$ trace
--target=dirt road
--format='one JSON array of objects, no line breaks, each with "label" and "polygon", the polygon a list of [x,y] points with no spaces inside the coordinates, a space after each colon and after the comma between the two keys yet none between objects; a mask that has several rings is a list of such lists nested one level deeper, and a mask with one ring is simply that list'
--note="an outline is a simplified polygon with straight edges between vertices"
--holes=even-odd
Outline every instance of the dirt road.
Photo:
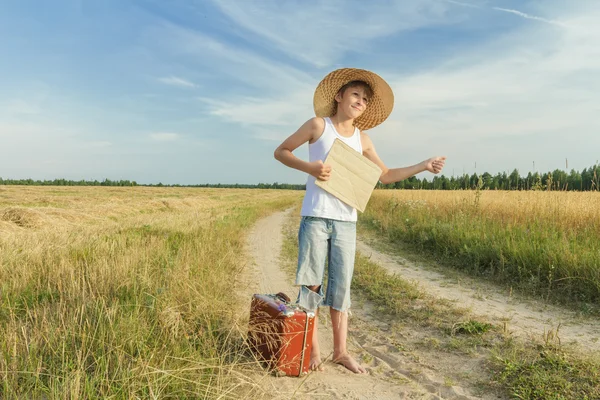
[{"label": "dirt road", "polygon": [[[351,312],[348,348],[369,371],[369,375],[355,375],[344,368],[329,361],[325,363],[325,371],[311,373],[305,379],[257,375],[266,398],[281,399],[300,398],[370,399],[500,399],[497,394],[482,394],[473,383],[486,377],[482,373],[484,358],[455,355],[443,351],[408,349],[403,344],[423,340],[427,333],[420,329],[403,329],[401,333],[393,323],[381,318],[368,301],[361,301]],[[424,290],[438,297],[455,301],[462,307],[470,307],[473,314],[500,324],[506,322],[515,335],[541,335],[562,323],[560,334],[563,342],[574,342],[597,349],[599,345],[600,330],[592,323],[569,323],[575,319],[568,312],[531,302],[523,303],[484,284],[458,284],[456,280],[420,267],[402,258],[377,251],[364,240],[358,240],[358,251],[390,271],[415,282]],[[288,211],[276,213],[259,221],[250,232],[247,241],[247,251],[252,260],[242,278],[245,302],[243,311],[247,312],[252,293],[273,293],[284,291],[294,297],[298,291],[293,286],[293,275],[281,268],[280,255],[283,238],[282,229],[288,217],[299,220]],[[323,317],[319,329],[322,357],[330,357],[333,350],[331,326]],[[461,374],[465,377],[464,381],[455,379]]]}]

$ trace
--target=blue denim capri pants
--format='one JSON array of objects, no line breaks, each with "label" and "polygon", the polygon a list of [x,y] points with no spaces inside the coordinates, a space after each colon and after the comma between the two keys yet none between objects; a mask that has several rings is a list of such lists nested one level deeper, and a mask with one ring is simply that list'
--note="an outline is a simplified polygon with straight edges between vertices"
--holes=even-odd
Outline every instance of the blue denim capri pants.
[{"label": "blue denim capri pants", "polygon": [[[343,312],[349,309],[351,304],[350,295],[350,289],[354,267],[356,246],[356,222],[335,220],[326,218],[303,216],[301,219],[298,237],[299,245],[298,263],[295,284],[301,286],[298,297],[298,304],[309,310],[315,310],[321,305],[328,306],[336,310]],[[326,293],[323,297],[323,288],[326,259],[328,260],[328,276]],[[312,291],[305,286],[316,286],[321,285],[318,294]]]}]

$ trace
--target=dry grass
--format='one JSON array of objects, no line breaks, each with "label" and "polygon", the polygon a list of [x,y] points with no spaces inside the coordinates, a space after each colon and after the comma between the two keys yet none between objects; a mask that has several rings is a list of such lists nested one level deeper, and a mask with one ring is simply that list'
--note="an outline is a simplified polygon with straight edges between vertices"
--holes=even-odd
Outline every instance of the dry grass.
[{"label": "dry grass", "polygon": [[486,218],[496,220],[508,225],[522,225],[534,222],[556,226],[569,231],[580,230],[592,230],[600,235],[600,208],[596,206],[600,203],[600,192],[569,192],[547,191],[447,191],[425,190],[376,190],[373,199],[378,203],[392,199],[405,204],[414,209],[426,207],[433,216],[452,214],[469,209],[477,208]]},{"label": "dry grass", "polygon": [[361,221],[387,235],[389,239],[410,243],[427,252],[454,262],[459,267],[544,297],[566,303],[574,301],[600,305],[600,207],[600,192],[533,192],[469,191],[407,191],[390,190],[375,192]]},{"label": "dry grass", "polygon": [[258,218],[273,210],[287,207],[300,199],[302,193],[293,191],[168,188],[141,188],[3,187],[0,193],[0,398],[238,398],[241,393],[253,393],[257,386],[243,371],[245,365],[253,362],[243,354],[243,343],[236,319],[237,299],[231,292],[232,285],[245,263],[242,250],[245,231]]}]

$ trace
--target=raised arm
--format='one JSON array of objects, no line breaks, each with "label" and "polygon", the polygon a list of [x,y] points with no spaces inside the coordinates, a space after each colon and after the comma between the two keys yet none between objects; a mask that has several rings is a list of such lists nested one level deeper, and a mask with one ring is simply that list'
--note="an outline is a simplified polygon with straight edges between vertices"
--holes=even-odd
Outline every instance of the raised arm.
[{"label": "raised arm", "polygon": [[330,176],[331,168],[330,166],[323,164],[323,160],[319,160],[314,162],[307,162],[296,157],[292,152],[306,142],[313,143],[322,135],[325,125],[324,119],[315,117],[304,123],[297,131],[282,142],[277,148],[274,153],[274,158],[287,166],[307,173],[321,180],[328,180]]},{"label": "raised arm", "polygon": [[446,157],[433,157],[411,166],[400,168],[395,168],[391,169],[387,168],[377,154],[374,146],[369,136],[365,132],[361,132],[361,139],[363,150],[363,155],[380,167],[382,174],[380,178],[381,183],[386,184],[397,182],[406,179],[424,171],[428,171],[435,174],[440,173],[444,166]]}]

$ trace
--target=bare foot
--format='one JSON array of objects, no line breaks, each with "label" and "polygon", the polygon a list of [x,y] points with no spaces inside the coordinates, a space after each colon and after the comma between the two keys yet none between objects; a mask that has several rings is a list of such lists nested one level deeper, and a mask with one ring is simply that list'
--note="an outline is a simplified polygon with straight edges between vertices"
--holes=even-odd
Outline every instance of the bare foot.
[{"label": "bare foot", "polygon": [[366,374],[367,372],[365,368],[363,367],[347,353],[345,353],[340,356],[333,358],[333,362],[344,366],[351,371],[358,374]]},{"label": "bare foot", "polygon": [[315,371],[324,371],[324,369],[320,356],[317,355],[313,357],[312,355],[311,355],[309,367],[310,370]]}]

